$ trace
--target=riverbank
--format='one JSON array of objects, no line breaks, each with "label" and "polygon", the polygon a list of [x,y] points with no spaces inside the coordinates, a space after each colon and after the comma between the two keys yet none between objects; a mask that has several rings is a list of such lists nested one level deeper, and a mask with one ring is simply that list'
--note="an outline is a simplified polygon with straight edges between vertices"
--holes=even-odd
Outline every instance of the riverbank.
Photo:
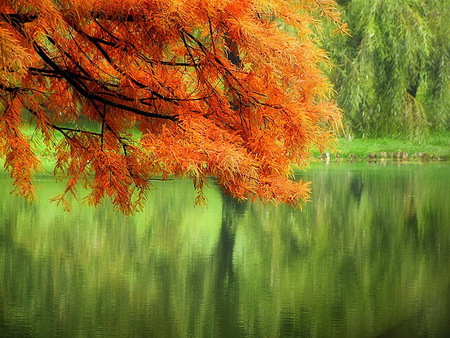
[{"label": "riverbank", "polygon": [[379,160],[412,161],[450,161],[450,133],[440,133],[431,135],[422,142],[416,142],[407,140],[388,138],[364,139],[339,139],[337,148],[334,151],[328,150],[322,153],[317,151],[313,152],[313,157],[317,160],[330,161],[375,161]]}]

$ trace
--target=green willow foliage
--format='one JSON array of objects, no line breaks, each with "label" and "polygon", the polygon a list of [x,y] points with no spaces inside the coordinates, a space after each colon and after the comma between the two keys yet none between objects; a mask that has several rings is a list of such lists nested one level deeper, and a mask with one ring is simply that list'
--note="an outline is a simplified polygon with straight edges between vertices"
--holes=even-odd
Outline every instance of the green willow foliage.
[{"label": "green willow foliage", "polygon": [[450,11],[450,0],[431,1],[417,0],[345,0],[338,1],[345,22],[349,25],[351,36],[340,36],[330,39],[323,34],[324,47],[330,52],[331,59],[335,66],[330,75],[338,94],[337,101],[344,112],[346,134],[364,137],[391,136],[421,139],[431,130],[450,130],[450,21],[447,16]]}]

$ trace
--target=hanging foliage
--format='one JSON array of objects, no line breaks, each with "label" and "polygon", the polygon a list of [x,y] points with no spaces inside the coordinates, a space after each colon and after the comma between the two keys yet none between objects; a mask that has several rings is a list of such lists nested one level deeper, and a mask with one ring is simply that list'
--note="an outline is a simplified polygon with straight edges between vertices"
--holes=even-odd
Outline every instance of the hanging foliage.
[{"label": "hanging foliage", "polygon": [[[110,196],[115,206],[127,214],[141,208],[152,179],[191,178],[198,192],[197,203],[204,200],[202,190],[208,177],[213,177],[223,189],[237,199],[258,199],[295,205],[308,198],[308,183],[293,181],[292,165],[306,165],[312,148],[328,146],[333,140],[332,128],[340,124],[340,112],[330,98],[330,85],[318,66],[326,60],[324,52],[316,46],[312,29],[317,23],[311,15],[318,12],[335,22],[339,19],[332,0],[295,1],[205,0],[182,1],[178,0],[13,0],[0,2],[0,152],[20,194],[32,199],[33,193],[32,176],[40,164],[30,138],[23,134],[24,114],[30,114],[32,126],[54,156],[56,163],[54,175],[67,181],[66,190],[54,198],[68,207],[65,196],[69,193],[76,196],[79,183],[90,191],[84,200],[95,206],[106,196]],[[288,31],[280,29],[281,25],[293,27]]]},{"label": "hanging foliage", "polygon": [[450,95],[450,57],[449,22],[447,18],[450,8],[450,1],[390,0],[350,0],[339,2],[346,21],[351,31],[351,35],[331,39],[326,36],[323,38],[326,48],[330,50],[335,67],[331,76],[338,93],[338,103],[345,113],[345,124],[347,132],[365,137],[386,136],[405,136],[415,139],[424,138],[430,129],[441,130],[449,127]]}]

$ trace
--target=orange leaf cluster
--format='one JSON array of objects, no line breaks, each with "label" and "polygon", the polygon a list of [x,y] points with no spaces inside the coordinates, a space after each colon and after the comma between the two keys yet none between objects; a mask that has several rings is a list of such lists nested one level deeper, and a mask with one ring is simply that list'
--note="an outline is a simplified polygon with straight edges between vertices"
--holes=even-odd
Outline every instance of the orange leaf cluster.
[{"label": "orange leaf cluster", "polygon": [[95,0],[4,0],[0,5],[0,151],[20,193],[28,197],[32,195],[32,176],[39,163],[27,139],[20,133],[24,113],[31,115],[31,124],[41,133],[46,145],[56,155],[55,175],[67,179],[66,191],[55,199],[65,204],[65,193],[75,194],[78,183],[90,189],[86,200],[95,206],[109,195],[117,207],[127,214],[141,208],[153,178],[185,177],[191,179],[199,193],[197,202],[203,202],[202,190],[208,178],[213,177],[226,192],[239,199],[258,199],[295,205],[308,198],[308,183],[292,181],[292,165],[305,166],[312,147],[324,147],[333,142],[333,129],[340,124],[340,113],[330,97],[330,85],[320,69],[320,63],[327,62],[325,53],[316,46],[312,27],[318,23],[312,17],[319,12],[340,24],[334,1],[326,0]]}]

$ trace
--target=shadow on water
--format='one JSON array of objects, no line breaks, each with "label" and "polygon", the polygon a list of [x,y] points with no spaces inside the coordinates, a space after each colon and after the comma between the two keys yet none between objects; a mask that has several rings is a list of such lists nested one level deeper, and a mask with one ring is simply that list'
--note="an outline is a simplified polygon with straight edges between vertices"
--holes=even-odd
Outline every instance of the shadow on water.
[{"label": "shadow on water", "polygon": [[208,207],[193,207],[195,191],[187,181],[158,184],[144,212],[130,217],[115,213],[109,204],[96,209],[75,205],[70,214],[47,202],[62,187],[44,178],[40,181],[39,202],[31,204],[9,195],[10,180],[0,177],[0,336],[11,337],[88,336],[121,337],[379,337],[449,337],[450,299],[450,193],[441,183],[450,179],[449,166],[414,166],[377,168],[362,165],[346,166],[332,165],[315,167],[302,176],[313,181],[313,200],[301,211],[285,206],[263,206],[258,203],[239,203],[220,193],[213,185],[207,192]]},{"label": "shadow on water", "polygon": [[224,336],[228,335],[234,337],[239,337],[244,335],[240,327],[236,325],[237,321],[236,313],[235,309],[239,307],[238,298],[234,288],[236,282],[236,278],[233,267],[233,255],[235,243],[235,230],[236,222],[243,214],[246,208],[245,203],[239,203],[227,196],[225,194],[222,198],[222,217],[221,228],[216,257],[217,269],[216,290],[215,315],[217,319],[218,330],[219,336]]}]

